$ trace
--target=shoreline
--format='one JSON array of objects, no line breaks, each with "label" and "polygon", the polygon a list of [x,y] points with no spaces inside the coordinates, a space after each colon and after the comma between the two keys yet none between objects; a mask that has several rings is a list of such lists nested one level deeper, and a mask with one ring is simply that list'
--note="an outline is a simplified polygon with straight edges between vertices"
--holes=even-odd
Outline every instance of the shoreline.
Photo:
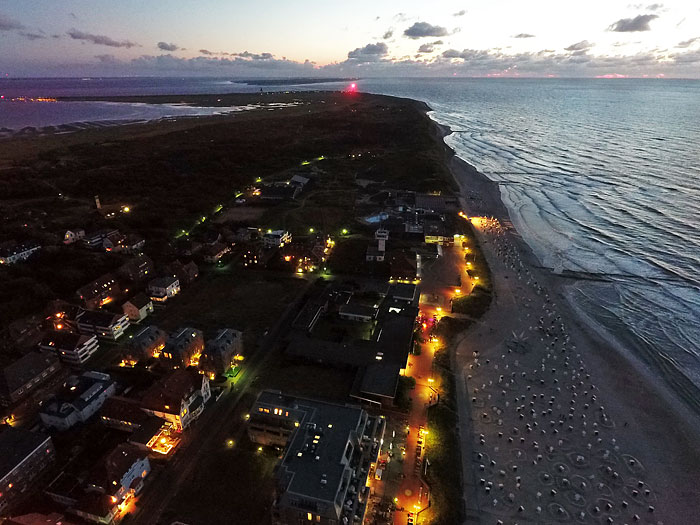
[{"label": "shoreline", "polygon": [[[449,168],[460,189],[460,198],[467,213],[472,216],[496,217],[505,228],[504,236],[526,269],[552,296],[552,306],[557,303],[557,311],[591,374],[611,419],[618,422],[613,443],[617,443],[646,466],[646,474],[655,490],[658,510],[651,524],[662,516],[671,520],[663,523],[689,523],[687,516],[700,512],[700,504],[694,484],[694,472],[700,468],[700,455],[695,445],[700,436],[700,426],[696,413],[664,379],[661,371],[643,361],[578,307],[570,294],[571,278],[565,279],[542,267],[534,252],[514,227],[507,208],[501,199],[499,186],[457,155],[451,147],[445,144]],[[477,471],[474,454],[483,449],[477,442],[477,434],[484,436],[489,426],[473,416],[470,394],[476,383],[474,368],[480,366],[479,357],[473,357],[474,350],[490,356],[492,361],[516,332],[510,329],[529,330],[525,323],[504,322],[505,314],[527,310],[526,301],[535,301],[512,277],[520,278],[520,274],[510,275],[499,266],[493,238],[478,231],[482,248],[491,268],[494,282],[494,299],[489,311],[479,322],[455,339],[452,344],[460,399],[460,425],[465,434],[462,438],[463,473],[465,494],[470,495],[467,514],[482,516],[489,513],[484,507],[493,497],[479,497],[483,489],[476,480],[485,473]],[[487,379],[496,383],[499,376],[493,370],[478,372],[480,384]],[[429,115],[442,139],[452,133],[448,127],[437,122]],[[514,516],[511,510],[501,508],[501,512],[494,511],[494,516]],[[581,446],[585,447],[586,438],[580,438]]]}]

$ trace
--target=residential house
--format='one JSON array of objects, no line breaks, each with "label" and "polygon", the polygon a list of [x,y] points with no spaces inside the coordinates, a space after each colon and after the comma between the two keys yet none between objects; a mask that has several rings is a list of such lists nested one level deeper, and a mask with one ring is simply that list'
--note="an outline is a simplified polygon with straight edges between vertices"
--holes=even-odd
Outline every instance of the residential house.
[{"label": "residential house", "polygon": [[60,369],[60,364],[57,356],[52,353],[47,353],[34,351],[27,354],[0,370],[0,404],[6,407],[25,398]]},{"label": "residential house", "polygon": [[143,255],[139,255],[126,263],[117,270],[117,274],[129,281],[136,282],[140,282],[144,281],[152,276],[154,272],[154,265],[152,260],[147,256]]},{"label": "residential house", "polygon": [[215,338],[206,342],[204,350],[200,360],[200,370],[207,374],[213,379],[215,375],[225,373],[234,366],[236,359],[242,357],[243,349],[242,332],[231,329],[221,329],[217,333]]},{"label": "residential house", "polygon": [[94,281],[84,286],[77,290],[77,295],[81,300],[86,308],[90,310],[96,309],[112,301],[122,293],[120,286],[113,274],[109,273],[100,277]]},{"label": "residential house", "polygon": [[4,425],[0,432],[0,493],[0,515],[4,514],[12,502],[16,500],[30,489],[32,484],[47,468],[55,460],[55,450],[50,436]]},{"label": "residential house", "polygon": [[70,513],[80,517],[84,521],[100,524],[108,525],[112,523],[119,513],[118,503],[114,502],[109,495],[94,491],[90,492],[82,492],[79,486],[75,489],[79,494],[68,510]]},{"label": "residential house", "polygon": [[145,245],[146,241],[144,237],[138,234],[131,233],[127,235],[123,243],[123,251],[127,253],[136,254],[141,253]]},{"label": "residential house", "polygon": [[416,304],[419,297],[419,293],[417,285],[408,283],[397,283],[390,286],[387,295],[391,299],[410,304]]},{"label": "residential house", "polygon": [[350,303],[339,307],[339,318],[346,320],[364,322],[368,322],[377,318],[378,308],[355,303]]},{"label": "residential house", "polygon": [[178,278],[171,276],[167,276],[163,277],[159,277],[148,282],[148,292],[151,299],[156,302],[163,303],[175,296],[180,292],[180,284]]},{"label": "residential house", "polygon": [[133,337],[130,341],[128,353],[131,358],[136,361],[146,360],[152,358],[158,358],[165,346],[168,337],[166,332],[152,325],[141,328]]},{"label": "residential house", "polygon": [[142,410],[138,401],[131,399],[118,396],[112,396],[105,401],[99,412],[99,416],[103,425],[115,429],[129,432],[133,432],[140,428],[151,416]]},{"label": "residential house", "polygon": [[408,254],[399,250],[390,252],[388,258],[390,266],[390,279],[401,282],[412,282],[416,280],[417,276],[417,261],[415,253],[410,253]]},{"label": "residential house", "polygon": [[36,252],[41,249],[41,245],[33,241],[27,241],[22,243],[8,242],[0,246],[0,264],[13,264],[17,262],[26,260]]},{"label": "residential house", "polygon": [[184,327],[171,334],[168,338],[164,348],[160,355],[161,359],[169,361],[173,367],[179,367],[198,366],[200,357],[204,348],[204,340],[202,332],[191,327]]},{"label": "residential house", "polygon": [[443,220],[439,219],[426,219],[424,222],[424,242],[430,244],[454,244],[454,237],[448,234],[446,226]]},{"label": "residential house", "polygon": [[122,336],[130,324],[126,314],[116,314],[104,311],[84,311],[77,317],[77,322],[80,333],[96,335],[99,339],[116,340]]},{"label": "residential house", "polygon": [[304,189],[306,185],[310,182],[310,179],[301,175],[297,174],[296,174],[289,180],[289,184],[295,186],[299,187],[302,191]]},{"label": "residential house", "polygon": [[101,229],[97,231],[89,233],[86,233],[82,239],[82,242],[86,247],[96,249],[103,247],[103,243],[106,238],[111,235],[119,234],[119,230],[112,228],[105,229]]},{"label": "residential house", "polygon": [[40,413],[40,419],[45,426],[64,431],[78,423],[86,421],[100,409],[106,400],[115,393],[116,384],[108,374],[92,371],[88,371],[79,376],[72,376],[66,383],[63,390],[42,405]]},{"label": "residential house", "polygon": [[269,231],[263,235],[263,243],[266,248],[277,248],[282,247],[286,244],[291,243],[292,239],[291,233],[287,231],[283,230],[276,230],[274,231]]},{"label": "residential house", "polygon": [[181,430],[185,428],[200,415],[205,404],[211,396],[208,376],[191,369],[178,369],[152,386],[143,396],[141,406],[148,413],[170,422],[177,429]]},{"label": "residential house", "polygon": [[124,250],[126,239],[125,235],[117,231],[106,236],[103,240],[102,246],[105,251],[112,252],[120,252]]},{"label": "residential house", "polygon": [[130,444],[121,443],[101,461],[96,466],[87,476],[85,491],[90,492],[96,492],[108,495],[114,503],[118,504],[122,502],[128,497],[139,494],[143,487],[144,480],[150,472],[151,468],[147,453]]},{"label": "residential house", "polygon": [[150,298],[143,293],[139,293],[127,301],[121,306],[124,313],[129,319],[129,321],[137,323],[146,318],[149,314],[153,313],[153,304]]},{"label": "residential house", "polygon": [[260,198],[269,201],[273,201],[294,200],[301,190],[301,186],[283,183],[282,184],[262,185]]},{"label": "residential house", "polygon": [[369,245],[367,249],[365,261],[369,262],[384,262],[385,258],[386,251],[378,246]]},{"label": "residential house", "polygon": [[86,335],[70,332],[66,330],[60,330],[56,331],[51,331],[46,334],[39,345],[41,349],[54,352],[62,362],[72,366],[79,366],[85,363],[99,348],[97,337],[93,334]]},{"label": "residential house", "polygon": [[192,261],[184,264],[179,260],[175,260],[167,266],[167,272],[177,278],[181,285],[181,286],[191,284],[198,276],[198,266]]},{"label": "residential house", "polygon": [[67,230],[64,235],[64,239],[63,241],[66,245],[74,243],[81,240],[85,237],[85,230],[81,229],[75,229],[73,230]]},{"label": "residential house", "polygon": [[231,251],[231,247],[222,243],[216,243],[214,244],[205,246],[202,250],[203,257],[206,262],[215,263],[219,261],[225,255]]}]

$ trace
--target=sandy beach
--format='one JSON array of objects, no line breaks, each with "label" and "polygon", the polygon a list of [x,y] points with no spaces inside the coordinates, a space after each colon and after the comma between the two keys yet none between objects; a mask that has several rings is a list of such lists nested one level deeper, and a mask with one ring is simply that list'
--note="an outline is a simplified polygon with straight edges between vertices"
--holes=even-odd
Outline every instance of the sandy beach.
[{"label": "sandy beach", "polygon": [[700,465],[698,417],[661,380],[660,373],[647,367],[567,301],[567,287],[572,281],[543,268],[515,229],[500,198],[499,187],[457,156],[450,158],[451,169],[459,185],[465,213],[493,219],[472,221],[493,274],[495,300],[487,314],[453,342],[455,371],[460,402],[460,428],[467,523],[631,523],[688,525],[700,523]]}]

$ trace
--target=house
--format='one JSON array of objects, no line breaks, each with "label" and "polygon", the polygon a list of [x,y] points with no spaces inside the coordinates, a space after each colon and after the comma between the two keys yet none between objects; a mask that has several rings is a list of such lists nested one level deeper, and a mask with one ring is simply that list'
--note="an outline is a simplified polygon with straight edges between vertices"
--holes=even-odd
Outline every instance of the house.
[{"label": "house", "polygon": [[148,292],[151,299],[156,302],[163,303],[176,295],[180,292],[180,284],[178,278],[171,276],[166,276],[151,280],[148,284]]},{"label": "house", "polygon": [[45,353],[35,351],[27,354],[11,363],[0,370],[0,404],[6,407],[25,398],[60,369],[60,364],[57,356],[52,353]]},{"label": "house", "polygon": [[194,281],[198,276],[198,266],[192,261],[185,264],[178,260],[175,260],[166,267],[167,272],[177,278],[181,285],[187,285]]},{"label": "house", "polygon": [[43,404],[39,415],[43,424],[48,427],[64,431],[78,423],[86,421],[100,409],[106,400],[115,393],[116,384],[108,374],[92,371],[88,371],[79,376],[73,376],[68,379],[63,390]]},{"label": "house", "polygon": [[33,254],[41,249],[41,245],[33,241],[27,241],[22,243],[16,243],[12,242],[4,243],[0,247],[0,264],[13,264],[20,261],[25,261]]},{"label": "house", "polygon": [[415,209],[426,212],[430,212],[443,214],[446,210],[446,202],[444,196],[433,194],[425,194],[417,193],[415,196]]},{"label": "house", "polygon": [[272,504],[272,525],[295,525],[299,523],[348,524],[364,522],[368,493],[364,490],[370,465],[376,462],[382,446],[386,424],[384,418],[372,417],[359,406],[334,404],[310,399],[289,397],[280,392],[267,390],[260,393],[251,410],[248,426],[248,437],[255,443],[285,447],[285,451],[275,470],[275,492]]},{"label": "house", "polygon": [[200,370],[209,375],[211,379],[217,374],[223,374],[233,367],[237,358],[241,358],[243,351],[242,332],[231,329],[221,329],[217,333],[215,338],[206,342],[204,350],[200,362]]},{"label": "house", "polygon": [[173,333],[169,336],[163,349],[160,355],[161,359],[167,360],[175,367],[179,367],[198,366],[200,357],[204,348],[204,340],[202,332],[191,327],[184,327]]},{"label": "house", "polygon": [[416,284],[401,283],[391,284],[386,297],[409,304],[417,304],[416,302],[419,296],[418,288]]},{"label": "house", "polygon": [[340,306],[339,311],[339,318],[346,320],[364,322],[368,322],[376,319],[378,309],[374,307],[355,303],[351,303]]},{"label": "house", "polygon": [[100,524],[108,525],[112,523],[118,514],[119,510],[118,503],[114,502],[110,496],[96,491],[90,492],[83,492],[76,486],[76,492],[82,492],[68,509],[70,513],[80,517],[84,521]]},{"label": "house", "polygon": [[288,231],[282,230],[276,230],[274,231],[269,231],[263,235],[263,243],[266,248],[277,248],[282,247],[286,244],[291,243],[292,239],[291,235]]},{"label": "house", "polygon": [[407,254],[399,250],[391,252],[388,258],[390,266],[390,279],[400,282],[412,282],[416,280],[417,276],[417,261],[415,252]]},{"label": "house", "polygon": [[49,331],[42,340],[39,345],[41,349],[54,352],[60,360],[72,366],[79,366],[85,363],[99,348],[97,337],[93,334],[86,335],[73,333],[66,330]]},{"label": "house", "polygon": [[167,340],[167,333],[152,325],[141,328],[133,337],[130,341],[129,348],[129,356],[136,361],[145,360],[151,358],[158,358],[161,352],[164,348]]},{"label": "house", "polygon": [[202,254],[205,262],[215,263],[219,261],[222,257],[231,251],[231,247],[222,243],[214,243],[216,244],[205,246],[202,250]]},{"label": "house", "polygon": [[144,237],[140,235],[132,233],[127,235],[123,243],[123,251],[127,253],[135,254],[139,254],[142,250],[145,245],[146,241]]},{"label": "house", "polygon": [[370,245],[367,249],[365,261],[370,262],[383,262],[385,259],[385,250],[381,249],[377,246]]},{"label": "house", "polygon": [[76,229],[74,230],[67,230],[64,235],[64,239],[63,241],[66,245],[74,243],[81,240],[85,237],[85,230],[81,229]]},{"label": "house", "polygon": [[132,432],[138,429],[151,417],[140,408],[138,401],[118,396],[112,396],[105,401],[99,412],[99,416],[102,424],[108,427],[123,431]]},{"label": "house", "polygon": [[130,322],[139,322],[146,318],[149,314],[153,313],[153,304],[150,298],[143,293],[139,293],[121,306],[124,313],[129,319]]},{"label": "house", "polygon": [[139,255],[123,265],[117,270],[117,274],[127,280],[134,282],[141,282],[151,277],[154,272],[154,265],[152,260],[148,257],[144,255]]},{"label": "house", "polygon": [[108,495],[114,503],[118,504],[122,502],[128,497],[136,495],[142,490],[145,479],[151,470],[148,454],[134,446],[126,443],[120,443],[101,461],[95,467],[88,475],[85,482],[85,491],[90,492],[96,492]]},{"label": "house", "polygon": [[176,243],[176,249],[179,254],[185,256],[191,256],[199,252],[202,248],[202,243],[185,238],[179,238]]},{"label": "house", "polygon": [[423,230],[425,243],[432,244],[454,244],[454,238],[452,235],[448,235],[445,223],[439,219],[426,219],[424,222],[424,228]]},{"label": "house", "polygon": [[35,481],[55,459],[55,450],[50,436],[4,425],[0,432],[0,493],[0,515],[4,514],[12,502],[27,492]]},{"label": "house", "polygon": [[142,409],[148,413],[170,422],[176,429],[181,430],[185,428],[200,415],[205,404],[211,396],[208,377],[195,370],[180,369],[173,372],[168,376],[154,384],[144,395],[141,402]]},{"label": "house", "polygon": [[294,200],[301,190],[301,187],[297,185],[286,184],[264,185],[261,189],[261,199],[271,201]]},{"label": "house", "polygon": [[103,243],[106,238],[111,235],[119,234],[119,229],[109,228],[107,229],[101,229],[97,231],[85,234],[83,238],[82,237],[82,242],[86,247],[95,249],[103,247]]},{"label": "house", "polygon": [[102,246],[105,251],[112,252],[119,252],[124,249],[126,240],[126,236],[117,231],[108,235],[103,239]]},{"label": "house", "polygon": [[125,314],[116,314],[104,311],[84,311],[77,317],[78,330],[83,334],[96,335],[99,339],[116,340],[122,336],[129,325],[129,320]]},{"label": "house", "polygon": [[298,175],[294,175],[289,181],[289,184],[292,185],[296,186],[303,190],[306,185],[310,182],[310,179],[301,175],[296,174]]},{"label": "house", "polygon": [[86,308],[91,310],[96,309],[114,300],[114,298],[121,294],[121,289],[114,275],[109,273],[100,277],[94,281],[78,289],[76,293]]}]

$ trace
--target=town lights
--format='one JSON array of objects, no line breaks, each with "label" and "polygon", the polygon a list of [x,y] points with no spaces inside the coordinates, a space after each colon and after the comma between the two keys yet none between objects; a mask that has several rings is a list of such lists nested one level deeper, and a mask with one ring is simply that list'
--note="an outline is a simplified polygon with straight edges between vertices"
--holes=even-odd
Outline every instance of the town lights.
[{"label": "town lights", "polygon": [[347,235],[349,233],[347,229],[343,228],[341,233],[344,235]]},{"label": "town lights", "polygon": [[312,226],[310,229],[309,227],[309,233],[313,234],[315,230],[314,229]]},{"label": "town lights", "polygon": [[226,442],[226,446],[229,448],[233,448],[233,447],[235,443],[233,439],[228,439]]}]

